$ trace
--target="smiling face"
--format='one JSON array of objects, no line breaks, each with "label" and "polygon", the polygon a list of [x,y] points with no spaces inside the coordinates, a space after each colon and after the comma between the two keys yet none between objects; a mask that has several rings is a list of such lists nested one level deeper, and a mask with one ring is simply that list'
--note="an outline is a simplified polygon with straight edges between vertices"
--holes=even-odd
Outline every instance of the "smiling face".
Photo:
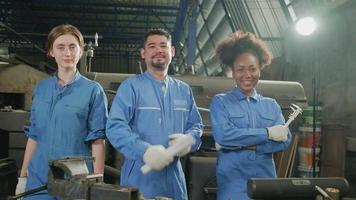
[{"label": "smiling face", "polygon": [[167,37],[163,35],[151,35],[149,36],[148,36],[147,40],[144,46],[145,47],[141,49],[141,58],[144,59],[148,70],[157,71],[167,71],[170,63],[175,53],[175,49],[171,45],[171,41],[169,41]]},{"label": "smiling face", "polygon": [[65,71],[75,69],[76,65],[79,61],[79,60],[82,55],[83,51],[79,44],[79,43],[78,39],[74,36],[70,34],[64,34],[55,39],[55,40],[51,49],[50,50],[50,56],[52,56],[55,60],[58,66],[58,69],[67,70]]},{"label": "smiling face", "polygon": [[252,93],[255,86],[256,86],[261,74],[260,66],[258,58],[253,54],[249,53],[243,53],[238,56],[234,62],[232,68],[232,76],[236,83],[239,88],[243,91],[245,95],[250,96]]}]

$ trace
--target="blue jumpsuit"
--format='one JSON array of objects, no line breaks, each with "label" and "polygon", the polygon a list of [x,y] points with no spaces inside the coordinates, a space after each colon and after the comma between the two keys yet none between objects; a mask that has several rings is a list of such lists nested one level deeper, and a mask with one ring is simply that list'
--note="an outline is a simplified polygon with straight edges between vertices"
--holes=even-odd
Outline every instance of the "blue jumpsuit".
[{"label": "blue jumpsuit", "polygon": [[195,139],[195,143],[192,147],[191,151],[195,151],[200,147],[202,130],[202,121],[194,100],[192,92],[189,86],[181,81],[172,78],[168,76],[162,81],[155,80],[148,72],[126,79],[120,86],[111,107],[107,124],[107,137],[113,146],[125,156],[125,161],[121,169],[121,173],[120,182],[122,186],[129,186],[138,188],[140,193],[146,198],[153,198],[156,196],[163,196],[172,198],[175,200],[187,200],[187,193],[184,175],[179,158],[175,158],[173,162],[161,171],[152,171],[145,175],[139,170],[144,164],[142,157],[149,145],[162,145],[168,148],[169,135],[175,133],[191,134]]},{"label": "blue jumpsuit", "polygon": [[[107,118],[107,100],[104,92],[101,86],[96,82],[89,80],[81,75],[78,71],[73,80],[65,86],[58,85],[58,79],[56,75],[39,83],[34,91],[31,112],[31,125],[25,128],[25,132],[29,137],[37,142],[36,150],[29,164],[26,191],[46,184],[48,179],[48,160],[59,159],[68,156],[91,156],[90,147],[93,140],[105,138],[105,126]],[[59,199],[48,195],[47,190],[38,194],[24,198],[27,199],[46,200],[53,199]]]},{"label": "blue jumpsuit", "polygon": [[[245,96],[239,88],[235,88],[231,91],[224,94],[219,94],[214,97],[211,104],[211,120],[213,131],[215,141],[224,148],[219,151],[216,176],[217,176],[218,196],[217,200],[243,200],[250,199],[247,194],[247,182],[249,178],[276,177],[275,165],[273,159],[273,153],[282,151],[288,148],[291,137],[290,131],[286,142],[276,142],[268,139],[266,128],[285,123],[280,107],[274,99],[264,97],[260,95],[254,90],[251,97]],[[238,150],[240,147],[256,146],[257,150]]]}]

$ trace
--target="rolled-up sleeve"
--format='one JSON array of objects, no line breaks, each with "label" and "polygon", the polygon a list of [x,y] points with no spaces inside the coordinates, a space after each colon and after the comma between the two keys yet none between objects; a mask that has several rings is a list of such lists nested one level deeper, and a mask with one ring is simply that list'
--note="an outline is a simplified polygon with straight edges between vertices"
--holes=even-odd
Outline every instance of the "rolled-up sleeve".
[{"label": "rolled-up sleeve", "polygon": [[37,129],[36,122],[36,107],[38,106],[37,103],[37,95],[36,95],[38,92],[38,86],[37,86],[34,91],[32,97],[32,103],[31,107],[30,120],[29,125],[24,126],[23,130],[27,137],[28,137],[36,141],[37,141],[39,132]]},{"label": "rolled-up sleeve", "polygon": [[98,139],[105,139],[106,137],[105,131],[105,127],[107,120],[108,115],[107,106],[107,99],[102,87],[101,87],[98,83],[96,87],[95,87],[91,97],[91,101],[89,114],[88,119],[88,134],[85,140],[86,142]]}]

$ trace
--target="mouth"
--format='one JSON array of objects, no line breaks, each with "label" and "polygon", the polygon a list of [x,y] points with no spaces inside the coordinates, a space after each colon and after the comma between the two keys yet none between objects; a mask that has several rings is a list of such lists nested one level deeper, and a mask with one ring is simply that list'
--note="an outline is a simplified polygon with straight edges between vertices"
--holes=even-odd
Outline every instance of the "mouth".
[{"label": "mouth", "polygon": [[156,55],[151,58],[153,59],[164,59],[166,57],[163,55]]},{"label": "mouth", "polygon": [[67,59],[63,60],[65,63],[69,63],[73,62],[72,59]]}]

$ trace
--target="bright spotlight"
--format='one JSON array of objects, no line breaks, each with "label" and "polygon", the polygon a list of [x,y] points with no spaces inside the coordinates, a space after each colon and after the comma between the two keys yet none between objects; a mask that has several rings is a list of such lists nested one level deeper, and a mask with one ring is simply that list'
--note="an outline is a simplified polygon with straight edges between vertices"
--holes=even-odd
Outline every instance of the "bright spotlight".
[{"label": "bright spotlight", "polygon": [[295,27],[297,32],[302,35],[307,36],[311,34],[315,31],[317,25],[315,19],[311,17],[305,17],[298,20]]}]

